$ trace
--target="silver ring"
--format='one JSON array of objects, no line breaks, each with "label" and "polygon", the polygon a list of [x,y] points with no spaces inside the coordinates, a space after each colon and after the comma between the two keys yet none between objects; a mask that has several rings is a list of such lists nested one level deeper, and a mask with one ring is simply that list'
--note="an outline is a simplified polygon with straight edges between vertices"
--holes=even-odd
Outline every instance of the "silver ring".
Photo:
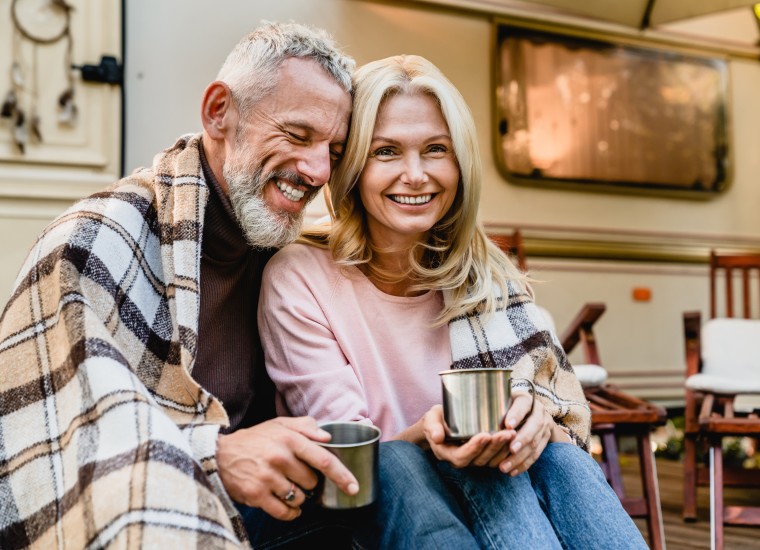
[{"label": "silver ring", "polygon": [[296,486],[294,482],[291,482],[291,487],[288,493],[283,497],[282,496],[282,500],[288,503],[292,502],[295,498],[296,494]]}]

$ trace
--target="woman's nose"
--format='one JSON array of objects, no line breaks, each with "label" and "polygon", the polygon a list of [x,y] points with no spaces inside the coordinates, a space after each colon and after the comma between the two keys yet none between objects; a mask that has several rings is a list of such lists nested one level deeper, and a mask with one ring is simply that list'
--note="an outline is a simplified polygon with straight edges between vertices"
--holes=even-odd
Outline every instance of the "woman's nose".
[{"label": "woman's nose", "polygon": [[422,159],[417,155],[410,155],[405,159],[404,166],[404,171],[402,175],[402,182],[411,185],[418,185],[426,183],[428,180],[428,176]]}]

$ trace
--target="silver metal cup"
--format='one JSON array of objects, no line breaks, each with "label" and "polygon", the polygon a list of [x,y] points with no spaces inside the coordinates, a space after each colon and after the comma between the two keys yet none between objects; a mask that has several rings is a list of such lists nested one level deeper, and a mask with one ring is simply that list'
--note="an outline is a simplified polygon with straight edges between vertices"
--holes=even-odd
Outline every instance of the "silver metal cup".
[{"label": "silver metal cup", "polygon": [[375,426],[354,422],[330,422],[319,426],[331,434],[332,438],[330,442],[320,444],[338,457],[341,461],[355,476],[359,484],[359,492],[352,496],[343,492],[329,479],[322,477],[320,485],[318,502],[325,508],[334,509],[347,509],[363,507],[373,503],[376,499],[378,490],[378,461],[379,441],[381,437],[381,430]]},{"label": "silver metal cup", "polygon": [[[491,433],[504,429],[504,421],[511,402],[511,391],[510,384],[512,370],[492,368],[445,370],[439,373],[442,384],[444,417],[447,427],[447,439],[453,441],[465,441],[478,433],[486,432]],[[535,389],[531,381],[525,379],[533,388],[532,396],[535,403]]]}]

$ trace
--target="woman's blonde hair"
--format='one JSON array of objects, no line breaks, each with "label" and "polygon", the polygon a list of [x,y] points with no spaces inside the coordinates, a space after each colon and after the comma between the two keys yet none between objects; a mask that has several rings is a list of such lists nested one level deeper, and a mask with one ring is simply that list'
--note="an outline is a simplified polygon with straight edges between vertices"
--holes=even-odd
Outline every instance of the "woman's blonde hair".
[{"label": "woman's blonde hair", "polygon": [[[368,63],[355,71],[353,112],[348,140],[342,161],[331,177],[326,197],[332,221],[330,226],[312,228],[303,234],[301,242],[330,247],[335,261],[342,265],[360,266],[374,278],[385,281],[413,280],[411,290],[449,290],[451,297],[435,324],[443,324],[456,317],[477,310],[488,314],[495,310],[496,302],[492,281],[500,287],[502,296],[507,296],[506,282],[511,280],[529,290],[526,278],[488,237],[477,220],[481,186],[481,165],[474,121],[466,102],[451,82],[427,59],[415,55],[400,55]],[[447,123],[460,173],[460,180],[454,201],[448,212],[428,233],[427,241],[418,243],[410,252],[410,271],[402,274],[385,272],[372,262],[374,249],[367,232],[366,211],[360,199],[357,183],[368,156],[378,112],[387,98],[397,94],[426,94],[436,100]]]}]

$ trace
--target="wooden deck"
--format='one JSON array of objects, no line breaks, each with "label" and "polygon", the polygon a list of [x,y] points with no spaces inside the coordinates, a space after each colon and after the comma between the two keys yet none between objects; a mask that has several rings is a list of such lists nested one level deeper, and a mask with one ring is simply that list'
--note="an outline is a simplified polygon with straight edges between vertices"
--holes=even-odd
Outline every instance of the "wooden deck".
[{"label": "wooden deck", "polygon": [[[657,459],[657,469],[667,550],[710,549],[709,496],[709,487],[701,487],[698,491],[699,521],[687,524],[681,518],[682,488],[682,479],[683,471],[681,462],[671,460]],[[760,527],[727,527],[725,529],[725,550],[760,549]],[[633,457],[624,454],[621,459],[624,476],[624,484],[627,492],[631,495],[641,495],[641,488],[638,473],[638,461]],[[725,494],[726,502],[760,505],[760,489],[741,489],[727,488]],[[646,525],[644,520],[634,520],[646,538]]]}]

